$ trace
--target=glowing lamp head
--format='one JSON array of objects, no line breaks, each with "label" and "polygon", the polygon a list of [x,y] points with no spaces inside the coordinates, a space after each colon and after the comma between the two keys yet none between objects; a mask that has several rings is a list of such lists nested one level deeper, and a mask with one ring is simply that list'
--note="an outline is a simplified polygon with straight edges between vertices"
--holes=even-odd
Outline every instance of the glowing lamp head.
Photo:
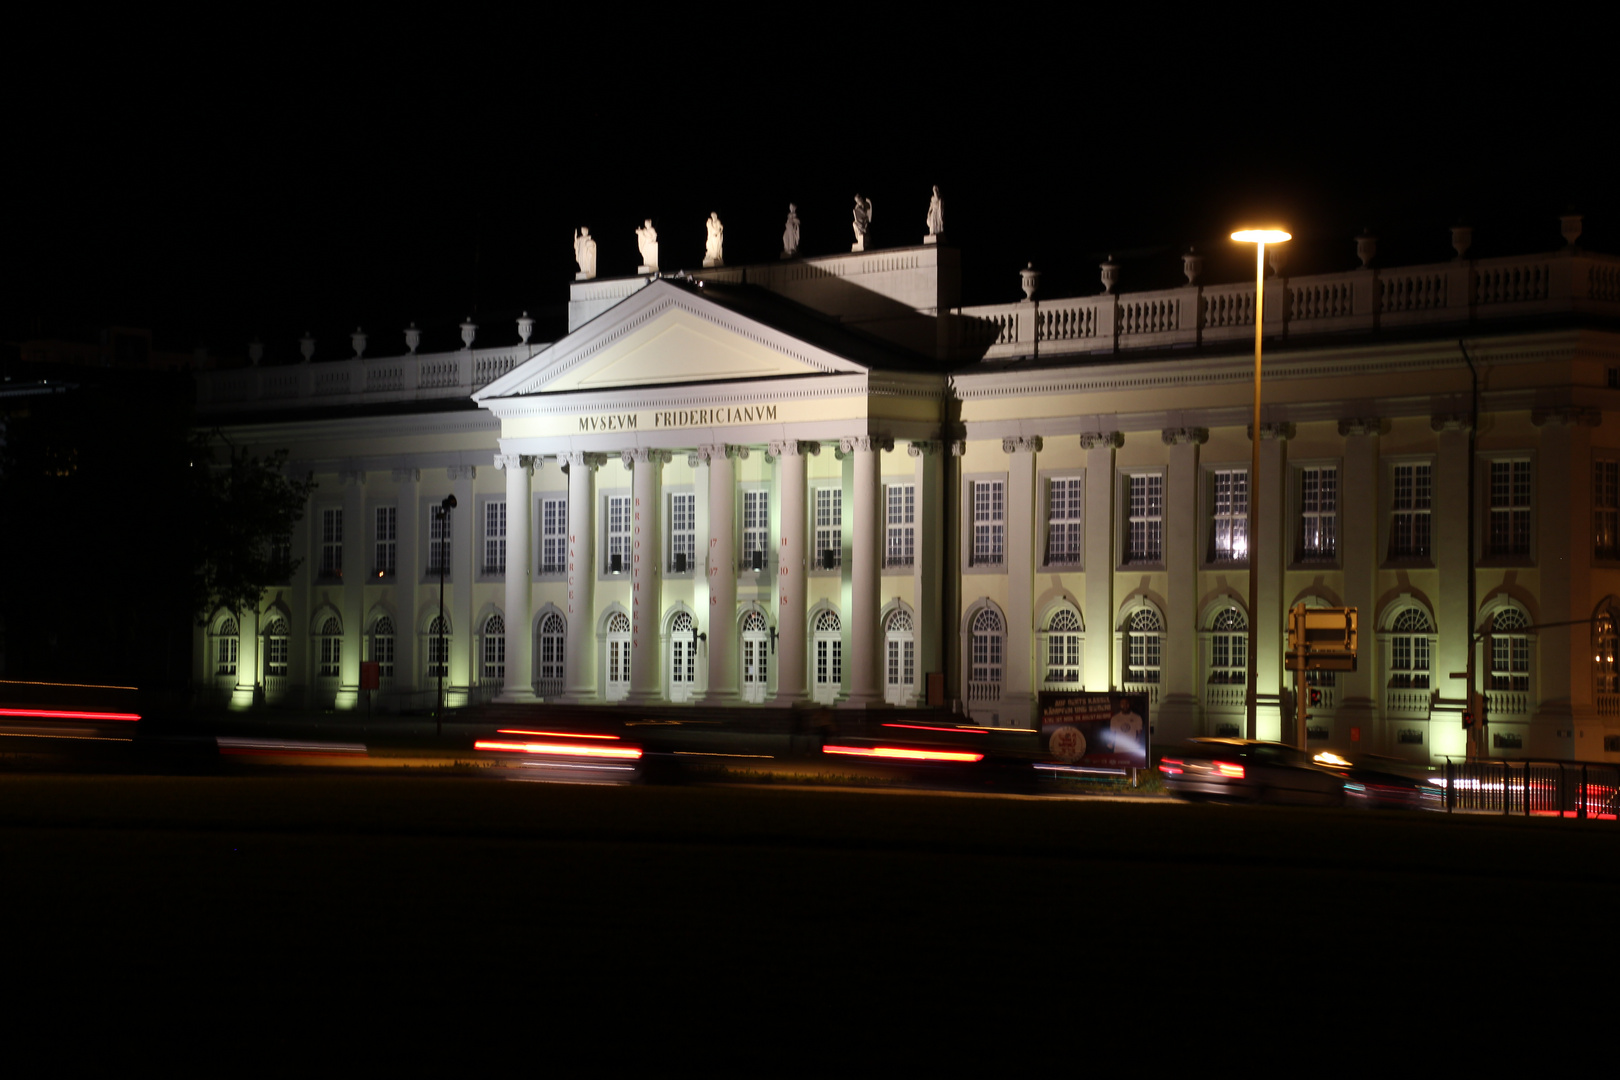
[{"label": "glowing lamp head", "polygon": [[1249,229],[1236,231],[1231,234],[1231,239],[1238,242],[1257,243],[1278,243],[1287,241],[1291,239],[1291,233],[1278,229]]}]

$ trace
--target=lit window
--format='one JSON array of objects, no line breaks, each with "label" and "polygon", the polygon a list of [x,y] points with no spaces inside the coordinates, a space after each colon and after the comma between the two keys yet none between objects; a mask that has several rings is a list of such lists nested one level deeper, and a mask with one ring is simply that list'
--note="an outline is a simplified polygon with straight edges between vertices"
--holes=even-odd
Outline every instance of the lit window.
[{"label": "lit window", "polygon": [[[975,615],[971,628],[970,697],[987,698],[999,694],[1003,673],[1004,626],[998,612],[987,606]],[[979,689],[978,693],[973,692],[975,684]]]},{"label": "lit window", "polygon": [[322,511],[321,533],[322,539],[320,569],[320,577],[325,578],[339,578],[342,574],[343,521],[341,509],[326,509]]},{"label": "lit window", "polygon": [[1595,649],[1594,654],[1594,669],[1597,692],[1601,694],[1620,694],[1620,669],[1616,663],[1617,654],[1620,650],[1620,632],[1615,614],[1611,611],[1605,611],[1599,615],[1594,628]]},{"label": "lit window", "polygon": [[271,622],[265,631],[266,645],[266,663],[265,672],[268,677],[283,677],[288,674],[289,660],[289,629],[285,619],[277,618]]},{"label": "lit window", "polygon": [[768,563],[768,542],[769,514],[768,491],[760,489],[743,491],[743,524],[742,565],[744,569],[751,569],[757,566],[763,569]]},{"label": "lit window", "polygon": [[504,574],[506,566],[506,548],[507,506],[504,501],[489,501],[484,505],[484,571],[485,575]]},{"label": "lit window", "polygon": [[611,573],[626,573],[630,571],[631,517],[630,496],[608,496],[608,527],[606,539],[607,571]]},{"label": "lit window", "polygon": [[541,621],[538,677],[541,682],[555,684],[560,688],[564,675],[565,624],[562,615],[552,611]]},{"label": "lit window", "polygon": [[820,487],[815,490],[815,566],[820,569],[832,569],[841,567],[842,524],[841,505],[841,489],[836,487]]},{"label": "lit window", "polygon": [[378,576],[394,576],[396,572],[397,546],[397,509],[393,507],[377,507],[375,513],[374,570]]},{"label": "lit window", "polygon": [[1593,507],[1594,553],[1597,558],[1614,560],[1620,558],[1620,460],[1596,460],[1594,464],[1594,490]]},{"label": "lit window", "polygon": [[1247,621],[1242,611],[1235,607],[1227,607],[1217,614],[1212,625],[1209,681],[1214,684],[1247,684]]},{"label": "lit window", "polygon": [[1337,469],[1333,467],[1304,468],[1300,472],[1300,498],[1301,516],[1300,553],[1302,560],[1327,560],[1336,556],[1337,494]]},{"label": "lit window", "polygon": [[695,663],[696,643],[694,630],[695,624],[691,614],[683,611],[676,614],[671,621],[670,649],[672,696],[682,701],[688,696],[695,681]]},{"label": "lit window", "polygon": [[239,650],[238,627],[234,619],[227,618],[220,625],[217,632],[216,649],[216,674],[223,676],[235,676],[237,672]]},{"label": "lit window", "polygon": [[1143,608],[1132,613],[1127,623],[1125,681],[1129,683],[1146,683],[1155,684],[1160,681],[1161,663],[1161,642],[1163,630],[1162,622],[1156,612]]},{"label": "lit window", "polygon": [[915,484],[890,484],[886,490],[885,566],[891,568],[909,568],[914,565],[915,553]]},{"label": "lit window", "polygon": [[1046,684],[1076,686],[1080,683],[1081,661],[1081,622],[1077,613],[1071,609],[1063,608],[1053,614],[1048,624],[1047,643],[1047,666],[1045,680]]},{"label": "lit window", "polygon": [[1082,482],[1079,477],[1052,478],[1048,483],[1046,563],[1052,565],[1075,565],[1081,563],[1083,547],[1082,520],[1083,499]]},{"label": "lit window", "polygon": [[977,481],[972,484],[973,506],[973,539],[971,565],[1001,565],[1004,560],[1005,510],[1005,486],[1002,480]]},{"label": "lit window", "polygon": [[1430,556],[1431,465],[1427,463],[1397,464],[1394,468],[1394,485],[1391,526],[1390,557],[1395,558],[1422,558]]},{"label": "lit window", "polygon": [[1219,470],[1213,473],[1213,535],[1211,547],[1211,559],[1219,561],[1242,560],[1248,556],[1248,470]]},{"label": "lit window", "polygon": [[567,504],[565,498],[546,498],[541,500],[541,562],[540,573],[545,574],[561,574],[566,571],[567,537]]},{"label": "lit window", "polygon": [[1430,686],[1430,661],[1432,625],[1424,612],[1416,608],[1408,608],[1396,616],[1391,629],[1390,687],[1406,689],[1424,689]]},{"label": "lit window", "polygon": [[1530,641],[1525,629],[1530,624],[1523,612],[1515,608],[1504,608],[1496,613],[1492,621],[1490,689],[1498,691],[1529,691]]},{"label": "lit window", "polygon": [[694,571],[695,566],[695,494],[687,492],[676,492],[669,495],[669,571],[678,573]]},{"label": "lit window", "polygon": [[1162,561],[1163,509],[1163,476],[1158,474],[1128,476],[1128,492],[1126,552],[1125,563],[1156,563]]},{"label": "lit window", "polygon": [[505,679],[505,639],[504,620],[499,614],[489,616],[485,624],[483,634],[483,678],[487,680]]}]

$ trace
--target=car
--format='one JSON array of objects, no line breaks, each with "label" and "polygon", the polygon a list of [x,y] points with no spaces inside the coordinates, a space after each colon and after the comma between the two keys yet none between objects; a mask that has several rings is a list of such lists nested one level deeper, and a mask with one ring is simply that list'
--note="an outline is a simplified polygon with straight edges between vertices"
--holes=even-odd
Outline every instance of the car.
[{"label": "car", "polygon": [[1350,759],[1331,751],[1309,752],[1285,743],[1235,738],[1196,738],[1163,755],[1158,766],[1168,790],[1190,800],[1212,799],[1238,801],[1378,808],[1439,809],[1444,805],[1442,788],[1430,782],[1422,769],[1394,759],[1367,756]]},{"label": "car", "polygon": [[1444,781],[1435,775],[1433,770],[1398,759],[1374,755],[1361,755],[1354,758],[1346,758],[1332,751],[1323,751],[1312,755],[1313,763],[1341,772],[1344,778],[1345,805],[1381,809],[1444,810]]}]

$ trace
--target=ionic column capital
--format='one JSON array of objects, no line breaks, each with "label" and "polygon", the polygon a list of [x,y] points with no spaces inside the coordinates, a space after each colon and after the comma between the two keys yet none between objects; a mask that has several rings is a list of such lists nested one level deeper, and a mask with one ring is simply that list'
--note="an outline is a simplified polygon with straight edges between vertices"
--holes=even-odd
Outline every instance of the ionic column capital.
[{"label": "ionic column capital", "polygon": [[908,442],[907,452],[912,458],[937,455],[941,452],[942,446],[938,440],[920,440]]},{"label": "ionic column capital", "polygon": [[957,457],[965,456],[967,448],[966,440],[952,440],[948,443],[950,456]]},{"label": "ionic column capital", "polygon": [[559,454],[558,458],[560,462],[571,470],[575,468],[594,470],[605,464],[606,454],[588,452],[574,451]]},{"label": "ionic column capital", "polygon": [[1043,439],[1039,436],[1006,437],[1002,441],[1003,452],[1010,455],[1018,453],[1035,453],[1041,451],[1043,447]]},{"label": "ionic column capital", "polygon": [[526,469],[532,470],[535,460],[532,456],[513,454],[495,454],[493,458],[493,467],[502,471]]},{"label": "ionic column capital", "polygon": [[714,458],[745,459],[749,458],[749,447],[745,445],[718,443],[720,444],[706,444],[698,446],[694,455],[696,459],[704,464],[710,464]]},{"label": "ionic column capital", "polygon": [[893,440],[887,436],[869,435],[840,438],[839,451],[844,454],[856,452],[872,452],[892,450],[893,446]]},{"label": "ionic column capital", "polygon": [[1123,432],[1115,431],[1096,431],[1094,432],[1084,432],[1079,435],[1081,448],[1088,451],[1099,447],[1117,449],[1123,445],[1124,437]]},{"label": "ionic column capital", "polygon": [[476,467],[471,465],[456,465],[447,467],[447,478],[452,481],[465,479],[472,480],[476,478]]},{"label": "ionic column capital", "polygon": [[367,474],[365,470],[352,470],[340,470],[338,474],[340,483],[347,485],[352,484],[362,486],[366,483]]},{"label": "ionic column capital", "polygon": [[1584,426],[1593,427],[1600,426],[1602,422],[1602,413],[1599,409],[1568,406],[1559,407],[1540,407],[1532,410],[1532,421],[1537,427],[1552,423],[1568,426]]},{"label": "ionic column capital", "polygon": [[1339,434],[1344,437],[1377,435],[1381,433],[1382,419],[1374,417],[1341,419],[1338,423]]},{"label": "ionic column capital", "polygon": [[[1295,433],[1295,427],[1292,423],[1280,422],[1263,422],[1260,426],[1260,441],[1285,441],[1293,437]],[[1249,424],[1245,430],[1252,440],[1253,434],[1253,425]]]},{"label": "ionic column capital", "polygon": [[787,440],[774,440],[769,443],[769,455],[775,458],[813,454],[819,455],[821,444],[815,441]]},{"label": "ionic column capital", "polygon": [[411,468],[397,468],[392,470],[391,475],[391,479],[396,483],[416,483],[420,481],[420,470]]},{"label": "ionic column capital", "polygon": [[1191,427],[1169,428],[1161,430],[1161,437],[1164,445],[1171,446],[1186,444],[1200,445],[1206,442],[1208,438],[1208,432],[1207,428]]},{"label": "ionic column capital", "polygon": [[673,456],[667,451],[646,447],[637,447],[621,451],[621,459],[626,468],[630,468],[637,464],[650,465],[660,465],[667,464]]},{"label": "ionic column capital", "polygon": [[1466,413],[1436,413],[1431,416],[1431,429],[1436,432],[1468,431],[1472,426],[1471,419]]}]

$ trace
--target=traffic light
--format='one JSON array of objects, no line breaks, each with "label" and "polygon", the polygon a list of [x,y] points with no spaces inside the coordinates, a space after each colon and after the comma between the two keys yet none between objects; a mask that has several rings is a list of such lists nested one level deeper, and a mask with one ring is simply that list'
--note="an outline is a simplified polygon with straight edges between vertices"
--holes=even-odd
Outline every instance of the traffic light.
[{"label": "traffic light", "polygon": [[1316,687],[1309,688],[1308,703],[1311,708],[1316,708],[1322,706],[1322,693],[1320,689]]}]

